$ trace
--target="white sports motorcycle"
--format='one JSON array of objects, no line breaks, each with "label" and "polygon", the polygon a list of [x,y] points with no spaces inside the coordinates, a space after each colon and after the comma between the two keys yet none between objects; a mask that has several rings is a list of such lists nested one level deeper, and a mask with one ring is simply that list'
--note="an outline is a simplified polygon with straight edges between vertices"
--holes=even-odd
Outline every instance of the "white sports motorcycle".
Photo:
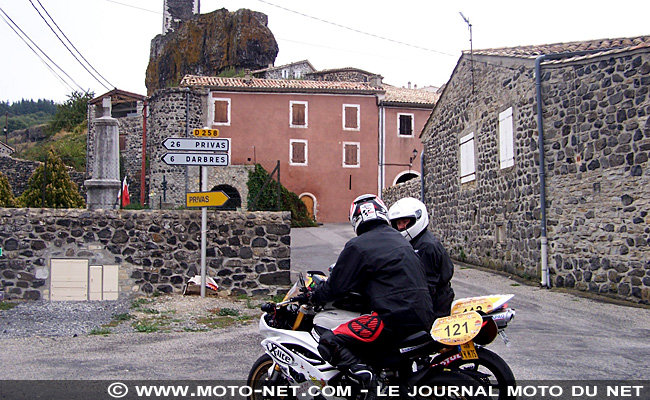
[{"label": "white sports motorcycle", "polygon": [[358,316],[358,313],[337,309],[315,309],[312,305],[297,304],[295,296],[299,294],[301,288],[326,278],[321,272],[309,272],[306,280],[301,276],[281,303],[267,303],[262,306],[264,313],[260,319],[260,332],[265,338],[261,343],[265,353],[252,366],[247,383],[251,390],[250,400],[273,399],[364,399],[370,394],[374,397],[400,399],[487,399],[489,388],[470,376],[441,363],[432,363],[432,356],[447,348],[471,343],[484,326],[483,317],[475,311],[468,311],[437,319],[430,332],[423,331],[412,335],[388,348],[368,363],[378,375],[371,388],[364,388],[321,358],[317,349],[319,338],[322,333]]}]

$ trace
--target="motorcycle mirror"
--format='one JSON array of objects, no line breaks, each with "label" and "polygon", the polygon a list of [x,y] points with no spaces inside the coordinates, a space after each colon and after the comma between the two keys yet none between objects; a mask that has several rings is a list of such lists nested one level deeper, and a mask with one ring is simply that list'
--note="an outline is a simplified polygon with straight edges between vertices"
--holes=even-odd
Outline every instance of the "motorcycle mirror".
[{"label": "motorcycle mirror", "polygon": [[305,282],[304,278],[302,274],[300,274],[299,277],[299,281],[301,286],[303,287],[307,286],[305,284]]}]

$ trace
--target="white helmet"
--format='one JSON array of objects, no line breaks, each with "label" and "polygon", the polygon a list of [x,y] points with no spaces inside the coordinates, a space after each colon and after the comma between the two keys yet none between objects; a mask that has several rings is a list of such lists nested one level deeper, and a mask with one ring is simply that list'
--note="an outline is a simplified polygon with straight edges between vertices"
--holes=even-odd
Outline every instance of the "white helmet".
[{"label": "white helmet", "polygon": [[429,222],[429,218],[426,207],[420,200],[411,197],[407,197],[399,200],[392,205],[389,210],[388,215],[392,226],[397,230],[396,220],[404,218],[410,218],[411,220],[405,229],[399,232],[408,240],[412,240],[428,227]]},{"label": "white helmet", "polygon": [[375,221],[383,221],[389,224],[388,214],[388,210],[383,201],[373,194],[366,194],[357,197],[352,203],[350,209],[350,221],[356,234],[359,235],[359,227],[366,222]]}]

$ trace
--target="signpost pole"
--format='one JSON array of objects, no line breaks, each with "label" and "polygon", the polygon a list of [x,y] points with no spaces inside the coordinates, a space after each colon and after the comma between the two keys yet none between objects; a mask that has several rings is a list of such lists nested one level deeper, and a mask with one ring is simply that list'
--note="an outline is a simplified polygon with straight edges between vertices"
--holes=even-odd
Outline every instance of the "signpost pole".
[{"label": "signpost pole", "polygon": [[[201,236],[201,297],[204,298],[206,293],[206,246],[207,238],[207,207],[202,207]],[[201,190],[205,192],[207,189],[207,166],[201,166],[201,173],[202,177],[201,182]]]}]

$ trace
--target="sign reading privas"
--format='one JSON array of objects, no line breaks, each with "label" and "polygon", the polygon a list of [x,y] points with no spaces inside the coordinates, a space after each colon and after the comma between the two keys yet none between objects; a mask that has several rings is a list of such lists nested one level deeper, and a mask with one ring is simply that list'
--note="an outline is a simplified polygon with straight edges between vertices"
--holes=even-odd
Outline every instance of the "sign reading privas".
[{"label": "sign reading privas", "polygon": [[217,191],[213,192],[194,192],[186,193],[186,207],[201,207],[216,206],[218,207],[224,205],[228,201],[229,197],[222,191]]},{"label": "sign reading privas", "polygon": [[182,165],[205,166],[229,166],[229,158],[228,154],[219,154],[197,153],[165,153],[161,160],[168,165]]},{"label": "sign reading privas", "polygon": [[230,148],[230,138],[220,139],[208,139],[186,138],[177,138],[169,137],[164,140],[163,145],[167,150],[211,151],[228,152]]}]

